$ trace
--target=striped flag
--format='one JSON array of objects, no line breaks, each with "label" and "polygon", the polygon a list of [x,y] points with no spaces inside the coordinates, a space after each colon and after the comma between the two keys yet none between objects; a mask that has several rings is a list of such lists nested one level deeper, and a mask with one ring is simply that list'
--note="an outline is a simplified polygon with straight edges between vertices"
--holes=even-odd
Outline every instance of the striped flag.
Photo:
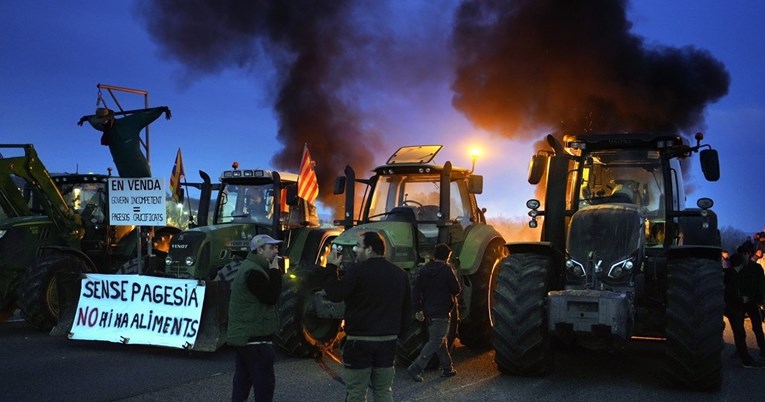
[{"label": "striped flag", "polygon": [[175,161],[170,178],[170,190],[174,201],[178,204],[181,200],[181,188],[180,184],[181,178],[185,176],[183,165],[181,151],[179,147],[176,157]]},{"label": "striped flag", "polygon": [[298,196],[306,200],[307,202],[312,204],[318,197],[319,191],[317,178],[314,169],[314,163],[310,156],[308,148],[306,143],[304,147],[302,158],[299,171],[298,182]]}]

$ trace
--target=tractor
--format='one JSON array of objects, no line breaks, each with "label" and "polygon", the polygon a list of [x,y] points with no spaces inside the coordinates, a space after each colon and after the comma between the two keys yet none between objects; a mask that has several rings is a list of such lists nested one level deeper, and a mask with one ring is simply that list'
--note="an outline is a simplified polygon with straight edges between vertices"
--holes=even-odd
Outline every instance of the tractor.
[{"label": "tractor", "polygon": [[650,340],[661,342],[665,351],[666,377],[674,384],[697,390],[717,389],[721,383],[721,354],[723,346],[723,274],[720,263],[720,238],[711,198],[699,198],[696,208],[686,208],[682,163],[698,152],[705,180],[716,181],[719,177],[718,153],[708,145],[702,145],[703,135],[699,133],[693,146],[674,133],[589,133],[563,136],[561,141],[551,134],[546,137],[550,148],[533,155],[529,168],[529,183],[536,185],[546,176],[545,207],[536,198],[527,202],[532,229],[542,217],[541,242],[507,244],[509,255],[502,261],[493,298],[493,308],[495,361],[501,373],[525,376],[543,376],[552,370],[555,350],[575,343],[586,350],[611,350],[622,347],[629,341]]},{"label": "tractor", "polygon": [[[230,285],[241,263],[248,253],[251,239],[257,234],[267,234],[284,242],[280,248],[281,263],[289,276],[293,266],[316,265],[326,254],[320,256],[320,250],[329,249],[329,243],[340,231],[330,227],[320,227],[316,206],[297,196],[297,174],[259,169],[239,169],[235,162],[232,169],[224,171],[220,177],[220,186],[211,224],[186,230],[173,237],[163,266],[149,270],[145,274],[176,278],[205,280],[207,289],[203,308],[200,334],[192,349],[199,351],[215,351],[225,343]],[[135,261],[122,267],[120,272],[124,274],[137,274]]]},{"label": "tractor", "polygon": [[[494,270],[503,256],[504,240],[494,228],[486,223],[484,211],[478,207],[475,195],[482,193],[483,177],[467,169],[454,167],[448,161],[441,165],[432,162],[442,145],[401,147],[384,164],[374,169],[374,175],[367,179],[357,179],[354,171],[349,165],[335,183],[335,194],[345,194],[344,219],[340,223],[345,230],[332,241],[332,247],[338,248],[344,262],[354,260],[353,248],[360,233],[368,231],[380,232],[386,243],[386,258],[408,272],[412,283],[419,267],[430,259],[436,243],[447,243],[453,250],[452,261],[463,287],[459,338],[466,346],[485,347],[491,344],[491,327],[489,311],[489,299]],[[329,302],[322,290],[320,266],[304,266],[290,275],[282,293],[280,310],[282,326],[275,339],[277,344],[293,356],[309,356],[329,347],[342,338],[343,304]],[[426,326],[412,317],[411,331],[398,343],[397,358],[400,364],[413,362],[427,339]],[[358,219],[354,218],[357,182],[366,187]],[[452,327],[452,341],[456,333]]]},{"label": "tractor", "polygon": [[[122,264],[135,256],[138,243],[135,226],[110,226],[108,218],[108,174],[49,174],[31,144],[0,144],[0,149],[22,149],[24,155],[0,158],[0,203],[6,217],[0,223],[0,304],[6,317],[18,307],[25,320],[38,329],[49,330],[56,324],[59,313],[57,272],[81,273],[90,272],[113,273]],[[151,244],[158,253],[167,251],[168,238],[181,230],[171,227],[156,228]]]}]

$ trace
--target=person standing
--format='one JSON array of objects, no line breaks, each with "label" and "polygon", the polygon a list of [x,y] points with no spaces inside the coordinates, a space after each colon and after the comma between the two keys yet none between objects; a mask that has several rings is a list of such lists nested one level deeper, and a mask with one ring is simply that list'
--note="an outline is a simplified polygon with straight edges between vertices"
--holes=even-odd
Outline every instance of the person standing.
[{"label": "person standing", "polygon": [[275,387],[275,376],[274,369],[275,355],[272,343],[272,335],[279,330],[279,320],[276,305],[281,291],[282,281],[282,272],[277,264],[278,245],[283,242],[262,233],[253,237],[250,243],[250,252],[241,264],[231,285],[231,292],[229,308],[228,343],[235,348],[235,372],[233,380],[232,402],[247,401],[251,388],[254,392],[254,400],[258,402],[272,401]]},{"label": "person standing", "polygon": [[447,334],[450,327],[451,313],[455,306],[455,299],[462,290],[453,271],[448,263],[452,252],[448,245],[442,243],[435,246],[434,253],[434,260],[423,266],[414,282],[412,294],[413,306],[416,318],[420,321],[426,320],[429,336],[419,355],[406,370],[414,380],[419,382],[423,381],[422,373],[434,354],[438,357],[441,371],[441,377],[453,377],[456,373],[449,351]]},{"label": "person standing", "polygon": [[756,262],[751,259],[751,253],[746,249],[740,246],[738,253],[742,255],[744,260],[742,268],[738,271],[739,277],[739,287],[743,302],[744,313],[749,316],[751,324],[751,329],[754,335],[760,350],[760,357],[765,359],[765,335],[763,334],[762,323],[759,306],[765,298],[764,290],[765,284],[765,276],[761,267]]},{"label": "person standing", "polygon": [[355,247],[356,263],[338,270],[340,259],[334,247],[328,258],[324,288],[328,298],[334,302],[345,302],[345,342],[342,348],[343,373],[346,389],[346,401],[366,401],[367,389],[371,385],[375,402],[392,401],[392,385],[394,377],[394,359],[398,337],[407,332],[411,315],[411,291],[408,274],[402,269],[385,259],[385,242],[377,232],[365,232],[360,235]]},{"label": "person standing", "polygon": [[741,294],[740,287],[741,278],[740,272],[747,263],[743,255],[739,253],[735,253],[731,258],[731,268],[724,270],[724,295],[725,307],[724,314],[728,319],[729,324],[733,333],[736,352],[742,361],[743,368],[763,368],[763,363],[758,362],[752,358],[748,351],[746,343],[746,333],[744,325],[745,308],[744,307],[744,300]]}]

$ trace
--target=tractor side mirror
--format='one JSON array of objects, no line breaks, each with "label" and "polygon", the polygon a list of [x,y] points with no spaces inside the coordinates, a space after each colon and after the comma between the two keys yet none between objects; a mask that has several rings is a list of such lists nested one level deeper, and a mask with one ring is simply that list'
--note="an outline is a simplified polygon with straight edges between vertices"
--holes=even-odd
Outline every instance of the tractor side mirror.
[{"label": "tractor side mirror", "polygon": [[707,149],[700,151],[700,159],[702,171],[706,179],[713,182],[719,180],[720,175],[719,166],[719,159],[717,151],[713,149]]},{"label": "tractor side mirror", "polygon": [[333,190],[333,194],[338,195],[343,194],[345,190],[346,184],[346,176],[337,176],[335,180]]},{"label": "tractor side mirror", "polygon": [[482,194],[483,188],[483,175],[471,175],[468,180],[468,189],[469,193],[476,194]]},{"label": "tractor side mirror", "polygon": [[545,156],[536,154],[538,155],[533,155],[530,161],[528,171],[528,182],[533,185],[538,184],[541,180],[544,173],[547,160]]}]

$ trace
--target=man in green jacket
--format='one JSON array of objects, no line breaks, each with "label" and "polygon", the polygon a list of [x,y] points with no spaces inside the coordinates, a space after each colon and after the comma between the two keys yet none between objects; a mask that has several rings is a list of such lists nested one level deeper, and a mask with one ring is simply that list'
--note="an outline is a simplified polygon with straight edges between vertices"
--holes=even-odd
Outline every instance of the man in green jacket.
[{"label": "man in green jacket", "polygon": [[228,328],[228,343],[236,349],[235,364],[235,373],[233,381],[232,401],[247,401],[251,387],[254,392],[254,400],[258,402],[273,400],[275,381],[274,367],[275,357],[272,341],[272,335],[279,330],[279,321],[276,305],[280,294],[282,282],[282,273],[278,265],[278,245],[283,242],[262,234],[254,237],[250,244],[250,252],[241,264],[231,285]]}]

